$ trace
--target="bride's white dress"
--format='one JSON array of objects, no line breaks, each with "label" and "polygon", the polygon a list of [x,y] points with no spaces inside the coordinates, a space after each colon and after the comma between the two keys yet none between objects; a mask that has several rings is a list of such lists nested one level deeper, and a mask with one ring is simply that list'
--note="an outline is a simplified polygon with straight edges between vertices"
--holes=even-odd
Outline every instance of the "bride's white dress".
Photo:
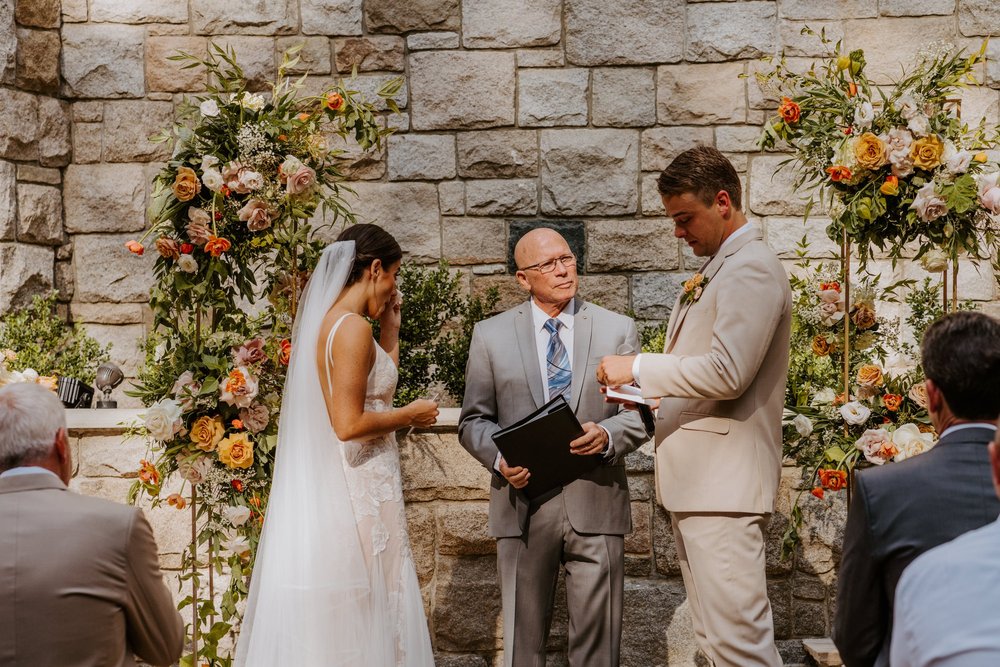
[{"label": "bride's white dress", "polygon": [[[410,546],[404,508],[399,454],[394,432],[365,442],[335,442],[341,453],[345,476],[362,549],[368,566],[373,620],[380,632],[377,641],[384,646],[385,654],[396,656],[391,664],[401,666],[434,665],[421,596]],[[371,412],[391,410],[399,371],[390,356],[376,343],[376,358],[367,380],[365,410]],[[348,314],[337,320],[326,342],[327,367],[332,367],[332,347],[335,333]]]},{"label": "bride's white dress", "polygon": [[[322,343],[330,361],[330,346],[343,317],[334,326],[326,341],[319,341],[324,317],[346,284],[354,258],[354,241],[332,243],[323,253],[306,288],[292,334],[292,352],[282,401],[272,485],[235,654],[236,667],[433,667],[433,655],[406,527],[398,451],[393,433],[364,443],[339,441],[331,425],[316,362],[316,351]],[[376,344],[376,359],[367,381],[365,408],[370,411],[390,410],[398,376],[394,361]],[[340,389],[326,380],[336,402]]]}]

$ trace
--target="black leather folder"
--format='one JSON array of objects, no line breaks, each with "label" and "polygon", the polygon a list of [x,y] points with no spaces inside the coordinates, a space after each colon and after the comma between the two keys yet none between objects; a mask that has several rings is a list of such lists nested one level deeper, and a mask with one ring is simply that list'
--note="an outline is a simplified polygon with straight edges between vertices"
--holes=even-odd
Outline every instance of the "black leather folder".
[{"label": "black leather folder", "polygon": [[572,481],[599,466],[603,458],[602,454],[588,455],[577,455],[570,452],[569,443],[584,433],[579,421],[564,397],[560,395],[521,420],[493,434],[492,438],[509,466],[526,466],[531,474],[529,482],[521,491],[530,501]]}]

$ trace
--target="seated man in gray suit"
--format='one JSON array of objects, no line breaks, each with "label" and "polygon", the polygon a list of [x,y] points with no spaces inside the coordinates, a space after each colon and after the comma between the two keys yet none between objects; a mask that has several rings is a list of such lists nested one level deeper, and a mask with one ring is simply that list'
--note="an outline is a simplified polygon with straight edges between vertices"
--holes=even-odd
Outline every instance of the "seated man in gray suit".
[{"label": "seated man in gray suit", "polygon": [[[969,532],[918,557],[904,572],[897,587],[894,609],[894,625],[891,644],[891,664],[895,667],[995,667],[1000,664],[1000,525],[999,518],[981,528]],[[994,489],[1000,497],[1000,439],[995,438],[989,447]]]},{"label": "seated man in gray suit", "polygon": [[[516,278],[532,298],[512,309],[477,324],[471,342],[459,435],[462,445],[492,473],[488,532],[496,537],[504,623],[504,657],[507,667],[545,667],[546,647],[560,565],[565,565],[569,620],[568,657],[571,667],[612,667],[619,664],[624,580],[623,536],[632,530],[624,456],[649,438],[638,414],[604,402],[595,378],[595,367],[602,356],[615,353],[621,345],[637,351],[638,337],[634,321],[577,298],[576,259],[563,237],[550,228],[537,228],[522,236],[515,249]],[[558,394],[564,394],[586,432],[568,446],[575,455],[605,454],[604,464],[563,487],[559,492],[529,504],[517,490],[527,485],[531,470],[506,464],[490,435],[535,411]]]},{"label": "seated man in gray suit", "polygon": [[14,384],[0,388],[0,664],[11,667],[37,667],[45,665],[64,667],[129,667],[135,664],[133,653],[153,665],[170,665],[180,657],[183,646],[183,624],[158,567],[158,552],[150,526],[139,509],[73,493],[66,488],[73,472],[63,408],[55,394],[36,384]]},{"label": "seated man in gray suit", "polygon": [[921,347],[922,365],[925,374],[929,414],[940,439],[932,450],[901,462],[863,470],[856,477],[854,494],[845,529],[833,637],[846,667],[888,666],[895,590],[902,571],[921,553],[996,520],[1000,511],[1000,502],[994,492],[987,448],[996,431],[995,422],[1000,411],[1000,322],[978,312],[957,312],[938,319],[926,331]]}]

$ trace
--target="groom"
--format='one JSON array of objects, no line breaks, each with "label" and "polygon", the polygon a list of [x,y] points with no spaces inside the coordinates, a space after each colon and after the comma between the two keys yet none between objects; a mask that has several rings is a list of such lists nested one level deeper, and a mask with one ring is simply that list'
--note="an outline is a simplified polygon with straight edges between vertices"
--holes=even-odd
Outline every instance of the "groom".
[{"label": "groom", "polygon": [[[515,246],[516,278],[531,298],[517,307],[477,324],[472,337],[459,431],[461,444],[492,473],[488,532],[496,537],[504,623],[504,654],[506,667],[544,667],[559,565],[565,565],[569,620],[568,655],[570,667],[615,666],[619,663],[624,577],[623,536],[632,530],[624,456],[649,438],[637,413],[604,402],[594,377],[597,360],[620,349],[638,350],[637,330],[632,320],[576,298],[578,283],[575,258],[564,238],[551,228],[537,228],[525,234]],[[560,393],[565,396],[586,432],[568,445],[575,455],[603,454],[604,464],[553,493],[529,504],[517,490],[527,485],[532,471],[506,463],[490,435],[526,416]]]},{"label": "groom", "polygon": [[765,581],[765,529],[775,501],[781,469],[781,421],[788,364],[791,306],[790,286],[781,263],[763,240],[759,227],[748,222],[741,209],[741,182],[731,163],[717,149],[701,146],[682,152],[660,176],[658,186],[667,213],[675,222],[675,236],[686,242],[696,255],[708,260],[685,286],[671,312],[664,353],[602,359],[596,377],[609,386],[637,382],[644,397],[661,397],[656,428],[655,472],[657,496],[670,515],[695,632],[700,645],[716,667],[781,666],[774,640],[772,616]]}]

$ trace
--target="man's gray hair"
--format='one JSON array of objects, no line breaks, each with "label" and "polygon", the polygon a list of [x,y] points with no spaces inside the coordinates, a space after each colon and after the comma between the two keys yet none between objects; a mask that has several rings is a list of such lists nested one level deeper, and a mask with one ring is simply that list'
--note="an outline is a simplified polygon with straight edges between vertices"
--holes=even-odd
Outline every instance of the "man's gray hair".
[{"label": "man's gray hair", "polygon": [[51,391],[35,383],[15,383],[0,388],[0,471],[43,459],[51,452],[58,431],[66,426],[64,408],[59,398]]}]

